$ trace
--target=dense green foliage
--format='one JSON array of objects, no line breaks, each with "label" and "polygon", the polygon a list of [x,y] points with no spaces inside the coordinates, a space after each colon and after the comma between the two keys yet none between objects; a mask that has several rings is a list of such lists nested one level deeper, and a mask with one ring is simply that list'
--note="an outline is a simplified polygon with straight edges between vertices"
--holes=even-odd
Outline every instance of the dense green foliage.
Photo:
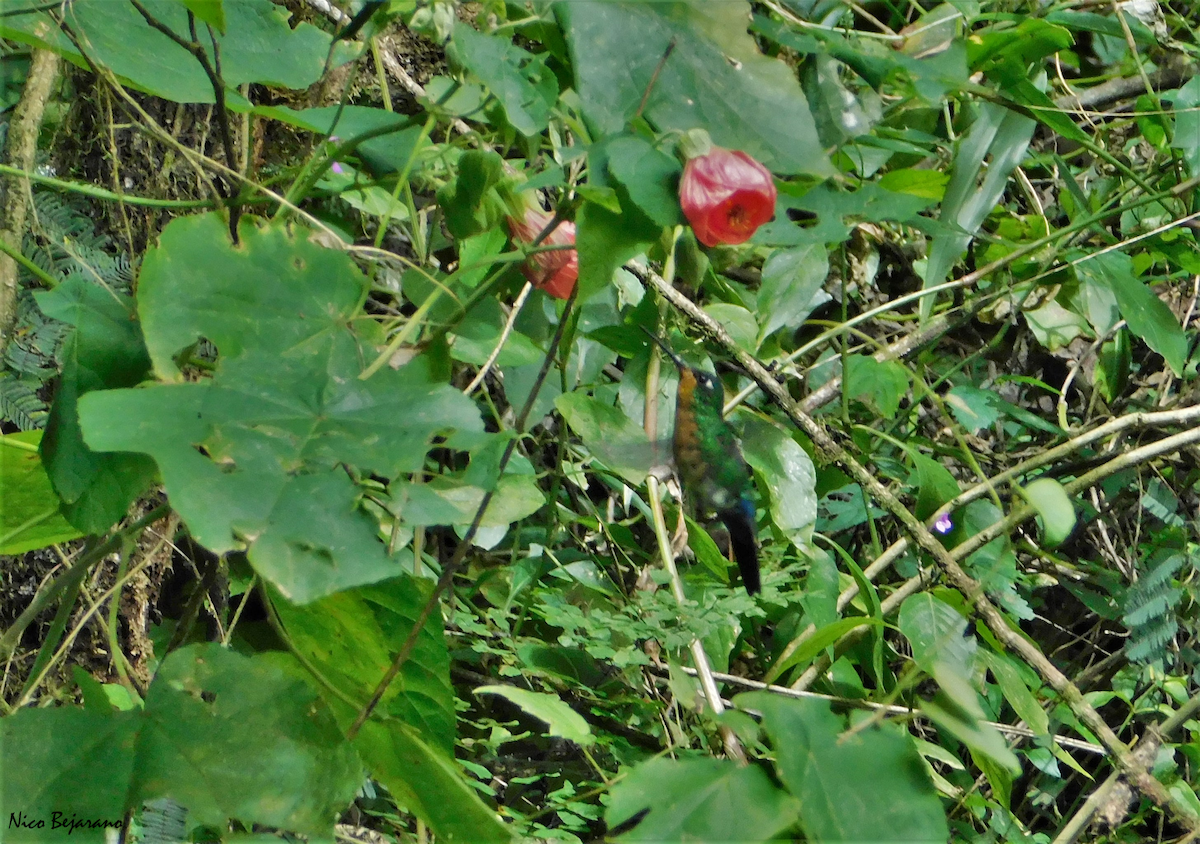
[{"label": "dense green foliage", "polygon": [[[69,68],[43,121],[37,172],[0,168],[6,189],[31,195],[25,242],[3,250],[23,268],[13,313],[0,313],[0,662],[0,839],[104,841],[106,825],[137,841],[332,840],[595,840],[1039,842],[1176,840],[1200,831],[1196,539],[1200,444],[1195,316],[1200,280],[1192,198],[1200,178],[1195,8],[1013,0],[629,2],[274,3],[269,0],[13,0],[0,10],[1,106],[17,102],[30,50],[52,50]],[[720,379],[751,478],[763,581],[758,596],[741,589],[724,530],[662,473],[679,377],[647,333]],[[678,200],[684,134],[699,129],[771,170],[778,194],[775,216],[743,244],[700,247]],[[508,231],[525,208],[574,222],[578,288],[542,290],[522,280],[522,264],[560,249]]]}]

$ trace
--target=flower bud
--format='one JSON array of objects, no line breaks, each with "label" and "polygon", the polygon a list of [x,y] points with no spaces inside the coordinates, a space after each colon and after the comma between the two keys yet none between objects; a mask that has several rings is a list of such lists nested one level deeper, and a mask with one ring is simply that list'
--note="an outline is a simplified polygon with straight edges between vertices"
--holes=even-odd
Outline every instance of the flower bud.
[{"label": "flower bud", "polygon": [[[523,274],[534,286],[559,299],[569,299],[578,278],[578,257],[576,249],[539,252],[530,255],[521,268]],[[535,208],[526,209],[523,219],[508,218],[509,229],[515,241],[532,244],[545,227],[550,223],[554,215]],[[575,224],[561,220],[554,229],[544,239],[538,246],[575,245]]]},{"label": "flower bud", "polygon": [[707,246],[742,243],[749,239],[759,227],[774,216],[777,192],[771,174],[764,166],[744,152],[713,146],[709,152],[689,159],[685,164],[680,185],[680,201],[682,210],[700,242]]}]

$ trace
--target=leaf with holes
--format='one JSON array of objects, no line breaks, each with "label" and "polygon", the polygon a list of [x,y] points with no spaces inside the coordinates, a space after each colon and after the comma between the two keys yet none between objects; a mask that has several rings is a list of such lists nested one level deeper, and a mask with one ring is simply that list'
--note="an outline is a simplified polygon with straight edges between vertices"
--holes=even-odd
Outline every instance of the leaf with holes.
[{"label": "leaf with holes", "polygon": [[396,566],[377,537],[376,523],[359,506],[360,491],[343,467],[390,478],[419,469],[434,436],[482,430],[478,412],[470,401],[448,385],[431,382],[420,358],[398,371],[385,368],[367,381],[357,377],[376,350],[351,328],[367,283],[346,255],[327,250],[278,228],[243,220],[240,246],[231,245],[222,218],[208,215],[173,221],[145,261],[139,284],[139,309],[154,369],[165,380],[182,378],[173,357],[207,338],[220,353],[213,378],[195,383],[161,383],[145,388],[94,392],[81,401],[80,416],[87,444],[95,450],[149,453],[157,462],[170,500],[198,540],[217,554],[244,548],[253,567],[292,600],[303,603],[346,588],[393,576]]}]

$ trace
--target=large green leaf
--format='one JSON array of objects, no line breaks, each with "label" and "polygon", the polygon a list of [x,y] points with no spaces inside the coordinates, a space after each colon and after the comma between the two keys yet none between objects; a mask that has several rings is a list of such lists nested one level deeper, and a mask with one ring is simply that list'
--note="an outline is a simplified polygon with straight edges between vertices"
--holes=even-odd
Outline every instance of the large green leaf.
[{"label": "large green leaf", "polygon": [[560,395],[555,401],[555,406],[571,429],[583,439],[585,445],[607,466],[631,482],[637,484],[643,482],[655,459],[654,450],[644,430],[618,408],[603,403],[581,390]]},{"label": "large green leaf", "polygon": [[118,830],[123,823],[135,758],[135,738],[140,719],[137,713],[102,714],[75,708],[28,708],[0,720],[0,759],[2,774],[0,805],[5,841],[44,844],[51,842],[106,842],[105,827],[74,829],[53,824],[76,819],[113,823]]},{"label": "large green leaf", "polygon": [[931,674],[935,672],[939,664],[948,664],[965,674],[970,673],[974,663],[977,645],[974,639],[965,637],[967,622],[960,613],[947,603],[928,593],[919,593],[906,599],[901,606],[897,623],[900,630],[908,639],[912,649],[913,659],[921,669]]},{"label": "large green leaf", "polygon": [[846,355],[844,362],[844,389],[850,397],[857,399],[877,411],[886,419],[894,419],[901,401],[910,388],[909,374],[902,364],[894,360],[879,361],[869,354]]},{"label": "large green leaf", "polygon": [[[374,585],[343,592],[301,607],[282,599],[272,601],[295,649],[341,691],[365,705],[410,632],[428,596],[428,587],[408,575]],[[455,721],[454,699],[449,676],[449,658],[439,617],[434,614],[422,630],[408,659],[384,696],[377,711],[411,725],[432,749],[452,758]]]},{"label": "large green leaf", "polygon": [[135,320],[133,300],[86,280],[83,275],[74,275],[53,290],[35,293],[39,307],[47,316],[75,326],[62,350],[63,370],[41,447],[48,474],[63,503],[65,516],[84,533],[102,533],[123,517],[132,501],[148,486],[154,475],[154,463],[139,454],[98,454],[84,443],[78,416],[78,399],[92,391],[135,386],[149,374],[149,360],[138,324]]},{"label": "large green leaf", "polygon": [[798,545],[805,544],[816,521],[817,511],[817,498],[815,493],[816,471],[808,454],[787,432],[777,425],[756,420],[746,426],[742,442],[745,458],[761,479],[765,480],[770,494],[770,515],[776,526]]},{"label": "large green leaf", "polygon": [[[88,48],[88,55],[146,92],[180,103],[212,103],[215,99],[210,81],[199,62],[186,50],[148,24],[131,3],[108,0],[77,0],[66,7],[66,22]],[[227,34],[215,34],[223,80],[230,90],[250,82],[298,89],[308,87],[322,76],[332,37],[309,23],[301,23],[292,29],[286,9],[267,0],[238,0],[223,7]],[[46,12],[0,17],[0,36],[52,49],[85,69],[87,63]],[[175,0],[144,0],[144,5],[156,20],[190,41],[186,7]],[[333,65],[342,63],[352,56],[348,44],[335,48]],[[204,33],[199,40],[212,59],[211,41]],[[231,104],[246,102],[231,90]]]},{"label": "large green leaf", "polygon": [[1187,340],[1178,320],[1167,305],[1142,281],[1134,275],[1132,259],[1121,252],[1107,252],[1077,263],[1075,272],[1083,286],[1095,285],[1107,290],[1114,296],[1121,315],[1126,321],[1131,332],[1145,341],[1150,348],[1162,355],[1177,376],[1181,374],[1187,357]]},{"label": "large green leaf", "polygon": [[785,697],[765,692],[754,692],[737,696],[736,705],[761,712],[763,725],[774,744],[779,778],[801,802],[800,822],[809,840],[827,842],[945,842],[949,837],[945,816],[911,735],[891,726],[873,727],[846,735],[844,721],[831,712],[829,702]]},{"label": "large green leaf", "polygon": [[72,708],[28,709],[0,721],[4,769],[3,812],[21,811],[35,825],[14,829],[6,823],[6,841],[105,841],[103,828],[50,829],[56,811],[63,820],[110,821],[119,826],[126,810],[140,807],[143,801],[168,796],[186,806],[197,821],[223,827],[232,818],[317,836],[330,835],[337,816],[350,802],[363,777],[357,755],[339,732],[329,711],[304,682],[289,676],[264,657],[247,658],[212,644],[183,647],[166,658],[150,688],[144,711],[102,713]]},{"label": "large green leaf", "polygon": [[501,104],[509,123],[525,136],[532,137],[546,128],[551,110],[557,100],[558,86],[555,76],[545,65],[545,59],[534,55],[515,45],[510,38],[483,34],[461,21],[454,28],[449,54],[459,64],[470,70],[492,91]]},{"label": "large green leaf", "polygon": [[60,510],[60,501],[52,487],[38,451],[38,444],[42,438],[42,431],[26,431],[0,437],[0,554],[14,555],[78,537],[82,533],[65,519]]},{"label": "large green leaf", "polygon": [[579,95],[587,118],[601,134],[619,133],[636,113],[662,57],[672,41],[676,47],[658,75],[646,100],[645,115],[660,131],[706,128],[717,144],[746,151],[776,172],[829,175],[832,169],[817,137],[807,103],[792,70],[780,61],[763,56],[747,32],[750,8],[746,2],[697,3],[677,2],[636,3],[578,0],[554,5],[570,47]]},{"label": "large green leaf", "polygon": [[511,841],[511,835],[496,813],[485,804],[468,784],[454,762],[430,747],[425,737],[409,725],[394,719],[370,720],[365,723],[354,743],[374,776],[387,787],[400,804],[426,822],[441,840],[455,844],[486,844]]},{"label": "large green leaf", "polygon": [[133,803],[166,795],[187,807],[198,822],[223,826],[229,817],[314,835],[329,835],[337,816],[349,803],[363,779],[357,755],[341,734],[331,715],[308,686],[264,659],[246,657],[212,644],[189,646],[171,653],[163,663],[147,696],[133,779]]},{"label": "large green leaf", "polygon": [[814,308],[831,298],[822,289],[829,271],[828,253],[823,245],[815,243],[789,249],[777,250],[768,257],[762,268],[762,282],[757,297],[757,307],[761,323],[759,342],[781,328],[798,329]]},{"label": "large green leaf", "polygon": [[797,815],[796,801],[777,788],[762,769],[755,767],[740,767],[731,760],[695,759],[681,761],[659,758],[640,765],[612,789],[605,819],[611,827],[625,823],[643,812],[648,812],[633,830],[620,836],[619,841],[729,841],[748,842],[769,840],[793,824]]},{"label": "large green leaf", "polygon": [[376,523],[358,507],[359,493],[343,466],[390,478],[419,469],[433,436],[481,429],[474,404],[447,385],[429,383],[419,360],[397,371],[386,368],[364,382],[357,375],[377,350],[354,334],[351,324],[367,282],[344,254],[323,249],[280,228],[244,223],[239,247],[232,246],[220,217],[209,215],[177,220],[164,231],[158,248],[147,254],[140,281],[139,306],[151,358],[160,377],[178,380],[181,376],[172,357],[204,337],[218,347],[220,358],[213,378],[200,382],[98,392],[85,397],[79,410],[88,445],[101,451],[139,451],[156,458],[171,502],[199,541],[218,554],[245,547],[252,565],[293,601],[306,602],[343,589],[393,576],[396,564],[376,535]]}]

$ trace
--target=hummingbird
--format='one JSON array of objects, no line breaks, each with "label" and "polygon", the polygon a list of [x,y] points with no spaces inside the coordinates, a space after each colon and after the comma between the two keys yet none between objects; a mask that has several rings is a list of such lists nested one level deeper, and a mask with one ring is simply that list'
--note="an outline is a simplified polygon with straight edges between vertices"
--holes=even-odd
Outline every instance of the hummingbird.
[{"label": "hummingbird", "polygon": [[761,590],[756,533],[756,510],[749,497],[751,482],[750,473],[731,426],[723,417],[724,388],[715,374],[688,365],[654,334],[646,331],[678,368],[679,378],[674,425],[673,446],[674,461],[684,489],[697,500],[700,510],[716,513],[729,531],[733,553],[747,593],[754,594]]}]

